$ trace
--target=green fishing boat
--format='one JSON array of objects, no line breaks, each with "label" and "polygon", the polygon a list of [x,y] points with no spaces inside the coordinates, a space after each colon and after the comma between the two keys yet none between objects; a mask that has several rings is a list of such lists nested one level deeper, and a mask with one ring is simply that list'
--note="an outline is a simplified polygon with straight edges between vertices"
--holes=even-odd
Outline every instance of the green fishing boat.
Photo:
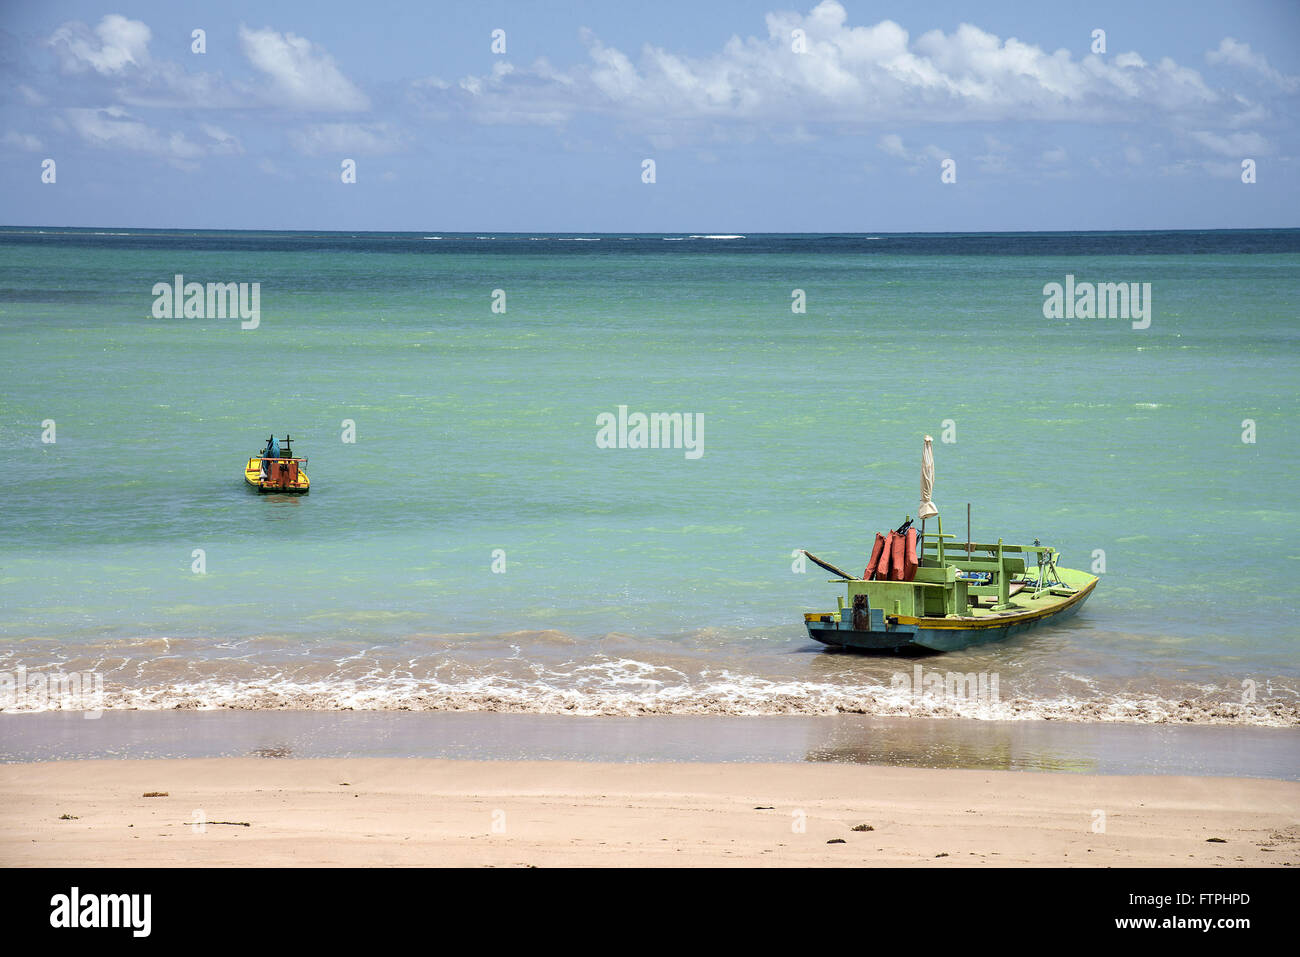
[{"label": "green fishing boat", "polygon": [[[838,577],[831,581],[845,584],[847,594],[839,598],[837,611],[804,614],[808,636],[827,645],[874,651],[930,650],[949,651],[1000,640],[1047,623],[1058,623],[1077,613],[1097,586],[1096,576],[1058,565],[1059,552],[1036,541],[1030,546],[970,541],[969,510],[965,541],[943,531],[942,520],[931,499],[934,477],[932,439],[926,435],[922,462],[920,530],[910,518],[888,535],[878,534],[863,577],[856,577],[804,550],[807,558]],[[932,518],[935,531],[925,531]]]}]

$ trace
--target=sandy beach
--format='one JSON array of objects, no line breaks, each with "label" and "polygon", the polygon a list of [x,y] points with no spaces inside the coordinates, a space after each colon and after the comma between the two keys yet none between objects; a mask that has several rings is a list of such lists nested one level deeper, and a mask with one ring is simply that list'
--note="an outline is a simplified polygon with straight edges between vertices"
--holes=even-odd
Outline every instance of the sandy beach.
[{"label": "sandy beach", "polygon": [[625,763],[408,759],[279,759],[259,758],[69,761],[0,765],[0,864],[8,866],[566,866],[829,865],[856,866],[1300,866],[1300,783],[1262,779],[1065,774],[824,764]]}]

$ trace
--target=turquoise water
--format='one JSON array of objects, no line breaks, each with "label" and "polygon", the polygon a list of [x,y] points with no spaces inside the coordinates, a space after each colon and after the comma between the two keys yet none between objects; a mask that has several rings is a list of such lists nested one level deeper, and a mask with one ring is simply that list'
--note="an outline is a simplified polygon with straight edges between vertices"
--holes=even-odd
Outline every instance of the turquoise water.
[{"label": "turquoise water", "polygon": [[[465,707],[552,711],[917,711],[888,687],[899,662],[823,652],[803,635],[802,612],[833,608],[838,591],[819,570],[791,571],[796,547],[860,571],[873,535],[916,513],[921,436],[935,436],[936,503],[959,536],[972,502],[974,538],[1053,543],[1067,566],[1088,569],[1101,548],[1107,568],[1080,618],[1003,644],[925,662],[928,669],[999,672],[1004,711],[1092,719],[1162,714],[1181,720],[1296,723],[1300,539],[1296,398],[1300,367],[1300,231],[686,239],[675,237],[571,237],[48,231],[0,231],[0,648],[0,667],[96,669],[117,706]],[[1044,283],[1082,280],[1151,282],[1154,318],[1144,331],[1121,319],[1045,320]],[[153,286],[180,273],[190,282],[260,282],[261,325],[246,331],[233,319],[153,319]],[[703,414],[703,450],[597,448],[597,415],[629,410]],[[309,497],[256,496],[242,485],[242,465],[273,429],[309,458]],[[1255,682],[1257,702],[1240,709],[1242,681]],[[807,314],[790,312],[794,288],[806,290]],[[493,289],[505,290],[506,313],[492,312]],[[56,443],[42,443],[43,421],[55,420]],[[1243,443],[1243,419],[1255,420],[1256,442]],[[492,572],[494,549],[505,550],[505,573]],[[194,549],[204,550],[206,574],[192,571]],[[343,420],[355,421],[356,442],[343,442]]]}]

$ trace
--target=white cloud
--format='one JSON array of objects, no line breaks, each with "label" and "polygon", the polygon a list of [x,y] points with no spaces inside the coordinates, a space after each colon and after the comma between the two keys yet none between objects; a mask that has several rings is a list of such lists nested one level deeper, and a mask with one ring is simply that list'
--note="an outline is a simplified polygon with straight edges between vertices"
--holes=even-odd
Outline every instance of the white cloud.
[{"label": "white cloud", "polygon": [[[54,97],[70,105],[68,93],[84,102],[89,91],[91,103],[101,103],[107,95],[121,104],[133,107],[191,108],[216,108],[246,106],[253,101],[248,91],[242,94],[217,74],[187,72],[178,62],[153,59],[148,50],[152,32],[145,23],[110,14],[92,31],[83,23],[72,21],[61,24],[49,38],[48,44],[55,53],[65,74],[94,73],[112,80],[111,87],[103,83],[55,92]],[[18,91],[30,105],[42,105],[50,98],[24,85]]]},{"label": "white cloud", "polygon": [[[80,21],[66,21],[47,40],[65,74],[97,73],[114,81],[110,89],[98,88],[92,103],[102,102],[105,92],[120,104],[130,107],[197,109],[265,107],[348,112],[369,109],[369,100],[339,69],[330,54],[309,40],[291,33],[281,34],[271,29],[251,30],[241,25],[239,34],[242,51],[258,74],[256,79],[227,80],[220,73],[192,72],[190,67],[205,57],[190,58],[183,61],[152,59],[149,50],[152,33],[147,24],[115,14],[105,16],[93,30]],[[25,86],[18,90],[33,106],[42,95]]]},{"label": "white cloud", "polygon": [[[824,0],[806,14],[783,12],[766,15],[767,37],[731,38],[717,53],[693,58],[647,44],[635,59],[584,30],[588,61],[564,71],[540,59],[529,68],[504,69],[501,63],[488,75],[463,77],[458,88],[472,115],[570,117],[583,113],[606,113],[633,120],[783,124],[802,123],[950,122],[1024,120],[1081,122],[1132,121],[1188,113],[1202,116],[1223,100],[1197,73],[1166,58],[1152,66],[1136,53],[1120,54],[1111,62],[1099,57],[1076,59],[1065,48],[1051,53],[1014,37],[1005,39],[966,23],[951,33],[933,30],[913,40],[901,25],[886,19],[872,26],[849,26],[845,9],[835,0]],[[791,33],[802,29],[808,49],[802,54],[792,50]]]},{"label": "white cloud", "polygon": [[35,134],[22,133],[12,130],[6,132],[2,141],[5,146],[29,152],[38,152],[43,150],[43,143]]},{"label": "white cloud", "polygon": [[[1206,81],[1198,71],[1166,57],[1129,51],[1108,57],[1049,50],[1017,37],[1002,37],[967,23],[914,36],[893,20],[854,26],[840,1],[822,0],[806,12],[769,12],[756,36],[735,35],[711,51],[689,55],[650,44],[624,52],[583,29],[586,57],[559,67],[542,58],[527,66],[493,57],[491,69],[457,79],[432,76],[410,83],[397,96],[383,95],[384,116],[355,116],[372,103],[324,48],[292,32],[240,26],[238,36],[247,63],[233,76],[201,71],[207,58],[187,56],[181,43],[175,60],[152,58],[150,26],[117,14],[106,15],[93,28],[75,20],[61,24],[47,40],[63,75],[40,80],[41,91],[17,83],[15,101],[32,106],[96,107],[113,102],[111,109],[48,110],[26,127],[59,143],[69,132],[98,147],[154,153],[179,164],[209,155],[242,153],[256,112],[226,112],[214,126],[213,109],[269,109],[295,151],[308,155],[385,155],[409,146],[405,121],[563,126],[576,117],[601,117],[661,148],[704,150],[719,143],[801,143],[827,136],[877,136],[877,164],[921,171],[953,155],[930,140],[945,141],[983,172],[1053,170],[1085,163],[1087,152],[1054,132],[1020,136],[995,124],[1091,124],[1119,142],[1109,153],[1113,162],[1154,169],[1185,155],[1188,170],[1245,155],[1268,154],[1272,144],[1258,130],[1287,142],[1280,121],[1291,114],[1300,78],[1283,75],[1248,44],[1228,36],[1204,56],[1210,76],[1236,78],[1251,96]],[[192,110],[178,132],[152,108]],[[13,130],[3,140],[10,149],[41,141],[34,135]],[[1141,133],[1141,153],[1130,147],[1115,123]],[[790,33],[798,28],[807,37],[806,53],[793,51]],[[986,129],[1014,139],[1016,149],[984,135]],[[584,149],[598,149],[599,135],[586,130]],[[354,115],[284,117],[284,111]]]},{"label": "white cloud", "polygon": [[189,73],[176,63],[154,61],[146,72],[131,82],[124,82],[114,90],[119,102],[132,107],[171,109],[219,109],[242,108],[257,105],[258,94],[251,86],[228,83],[219,73]]},{"label": "white cloud", "polygon": [[1238,132],[1222,135],[1207,131],[1194,131],[1190,133],[1191,138],[1212,152],[1222,156],[1235,157],[1249,157],[1270,152],[1268,143],[1262,136],[1253,132]]},{"label": "white cloud", "polygon": [[220,127],[206,123],[202,123],[199,128],[213,141],[209,146],[209,151],[214,153],[237,154],[245,152],[238,137]]},{"label": "white cloud", "polygon": [[1160,174],[1165,175],[1175,176],[1190,175],[1207,175],[1218,178],[1237,180],[1241,173],[1241,167],[1234,161],[1181,159],[1174,163],[1168,164],[1160,167]]},{"label": "white cloud", "polygon": [[369,98],[343,74],[326,51],[309,40],[291,33],[282,34],[272,29],[251,30],[241,25],[239,32],[241,46],[250,63],[270,81],[269,98],[277,105],[299,109],[346,112],[367,110],[370,105]]},{"label": "white cloud", "polygon": [[49,39],[49,43],[60,60],[61,67],[65,72],[74,73],[92,69],[100,74],[113,75],[123,73],[128,65],[141,66],[149,61],[148,47],[151,37],[150,28],[144,23],[116,14],[110,14],[103,17],[93,31],[84,23],[77,21],[67,22],[60,26]]},{"label": "white cloud", "polygon": [[899,134],[884,134],[877,142],[878,149],[890,156],[904,160],[908,165],[909,171],[915,172],[927,164],[936,165],[952,156],[949,152],[933,144],[917,149],[911,149],[906,146]]},{"label": "white cloud", "polygon": [[48,100],[44,95],[26,84],[19,84],[17,90],[25,102],[30,106],[43,106],[47,104]]},{"label": "white cloud", "polygon": [[1215,65],[1225,65],[1256,73],[1265,78],[1286,92],[1293,93],[1300,89],[1300,77],[1284,75],[1272,66],[1264,55],[1254,52],[1249,44],[1230,37],[1224,37],[1217,49],[1206,52],[1205,57],[1208,62]]},{"label": "white cloud", "polygon": [[1011,158],[1014,152],[1011,146],[1000,141],[991,134],[985,134],[985,143],[987,152],[974,157],[981,171],[991,173],[1004,173],[1011,171]]},{"label": "white cloud", "polygon": [[290,132],[290,141],[299,152],[308,155],[334,154],[345,155],[384,155],[400,149],[404,143],[404,135],[385,124],[369,124],[327,123],[312,125]]},{"label": "white cloud", "polygon": [[86,142],[94,147],[150,154],[161,159],[191,168],[194,161],[204,155],[205,149],[190,141],[182,132],[163,133],[127,113],[117,106],[101,109],[74,108],[62,112],[69,126]]}]

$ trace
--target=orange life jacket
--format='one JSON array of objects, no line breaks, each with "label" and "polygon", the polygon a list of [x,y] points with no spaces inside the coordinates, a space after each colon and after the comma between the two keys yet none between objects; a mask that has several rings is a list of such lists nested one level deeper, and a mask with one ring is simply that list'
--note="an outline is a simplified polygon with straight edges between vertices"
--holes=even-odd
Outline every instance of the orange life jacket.
[{"label": "orange life jacket", "polygon": [[875,577],[876,571],[886,538],[881,533],[876,533],[873,549],[869,560],[863,575],[864,580],[870,580]]},{"label": "orange life jacket", "polygon": [[890,578],[891,560],[895,542],[899,538],[895,532],[890,531],[884,541],[876,569],[876,577],[881,580]]}]

